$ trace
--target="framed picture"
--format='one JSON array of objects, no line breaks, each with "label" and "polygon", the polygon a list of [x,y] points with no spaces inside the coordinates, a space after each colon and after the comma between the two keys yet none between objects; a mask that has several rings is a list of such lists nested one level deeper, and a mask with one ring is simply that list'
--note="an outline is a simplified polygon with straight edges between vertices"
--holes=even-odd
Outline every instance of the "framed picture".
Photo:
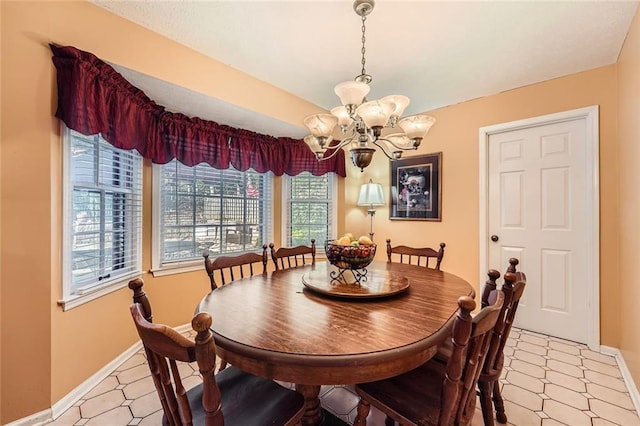
[{"label": "framed picture", "polygon": [[441,176],[442,152],[405,158],[390,162],[391,172],[390,220],[418,220],[441,221]]}]

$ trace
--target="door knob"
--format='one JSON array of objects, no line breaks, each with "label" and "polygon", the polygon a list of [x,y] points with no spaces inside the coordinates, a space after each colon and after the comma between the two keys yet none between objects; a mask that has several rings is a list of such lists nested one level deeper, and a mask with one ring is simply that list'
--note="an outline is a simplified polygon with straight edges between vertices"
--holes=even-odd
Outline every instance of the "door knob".
[{"label": "door knob", "polygon": [[500,239],[499,238],[498,236],[494,234],[495,235],[493,235],[490,237],[491,241],[496,242]]}]

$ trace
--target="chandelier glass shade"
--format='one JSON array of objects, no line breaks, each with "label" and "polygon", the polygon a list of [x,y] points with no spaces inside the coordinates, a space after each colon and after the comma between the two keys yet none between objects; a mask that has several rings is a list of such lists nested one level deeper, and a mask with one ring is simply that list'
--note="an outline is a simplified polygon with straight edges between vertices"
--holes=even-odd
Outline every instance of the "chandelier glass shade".
[{"label": "chandelier glass shade", "polygon": [[[367,100],[366,96],[369,94],[372,77],[365,72],[366,17],[373,9],[375,0],[354,0],[354,11],[362,18],[362,72],[352,81],[348,81],[337,84],[334,90],[343,105],[331,109],[330,113],[316,114],[305,117],[304,123],[311,133],[303,139],[319,161],[331,158],[342,148],[349,146],[352,163],[363,171],[370,163],[377,147],[391,160],[400,159],[404,150],[416,150],[421,142],[435,122],[435,118],[424,114],[413,115],[401,118],[410,101],[408,97],[401,95],[390,95],[377,100]],[[383,136],[383,129],[400,127],[400,131]],[[339,126],[341,139],[334,139],[335,126]]]}]

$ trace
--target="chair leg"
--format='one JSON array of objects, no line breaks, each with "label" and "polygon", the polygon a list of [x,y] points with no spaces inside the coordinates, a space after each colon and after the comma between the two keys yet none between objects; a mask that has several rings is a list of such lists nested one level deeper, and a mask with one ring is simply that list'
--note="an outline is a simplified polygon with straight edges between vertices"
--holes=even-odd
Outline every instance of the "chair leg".
[{"label": "chair leg", "polygon": [[493,384],[493,401],[496,413],[496,419],[499,423],[503,424],[507,424],[507,417],[505,413],[504,404],[500,389],[500,385],[497,379]]},{"label": "chair leg", "polygon": [[367,402],[361,399],[357,407],[357,415],[354,421],[354,426],[366,426],[366,419],[369,413],[370,409],[370,404]]},{"label": "chair leg", "polygon": [[491,398],[492,388],[493,382],[484,382],[478,382],[479,393],[480,401],[484,423],[485,426],[494,426],[493,410],[493,406]]}]

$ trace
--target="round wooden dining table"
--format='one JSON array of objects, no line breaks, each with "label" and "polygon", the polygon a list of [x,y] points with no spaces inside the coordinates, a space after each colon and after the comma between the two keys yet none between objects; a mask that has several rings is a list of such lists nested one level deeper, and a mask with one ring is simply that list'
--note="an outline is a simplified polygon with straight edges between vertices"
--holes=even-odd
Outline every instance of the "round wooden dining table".
[{"label": "round wooden dining table", "polygon": [[[344,285],[332,280],[331,274],[336,272],[334,267],[324,262],[306,266],[281,270],[238,280],[212,291],[198,305],[197,312],[208,311],[213,317],[212,329],[218,355],[234,366],[255,375],[296,384],[296,389],[304,395],[306,406],[303,425],[316,425],[322,422],[319,394],[321,385],[350,384],[379,380],[406,372],[429,360],[435,353],[439,344],[450,335],[453,318],[458,308],[457,299],[464,295],[475,295],[472,286],[461,278],[449,273],[412,265],[374,261],[367,269],[366,280],[362,280],[354,294],[340,290],[332,293],[333,286],[344,289]],[[407,288],[397,291],[399,283]],[[384,293],[390,285],[393,291]]]}]

